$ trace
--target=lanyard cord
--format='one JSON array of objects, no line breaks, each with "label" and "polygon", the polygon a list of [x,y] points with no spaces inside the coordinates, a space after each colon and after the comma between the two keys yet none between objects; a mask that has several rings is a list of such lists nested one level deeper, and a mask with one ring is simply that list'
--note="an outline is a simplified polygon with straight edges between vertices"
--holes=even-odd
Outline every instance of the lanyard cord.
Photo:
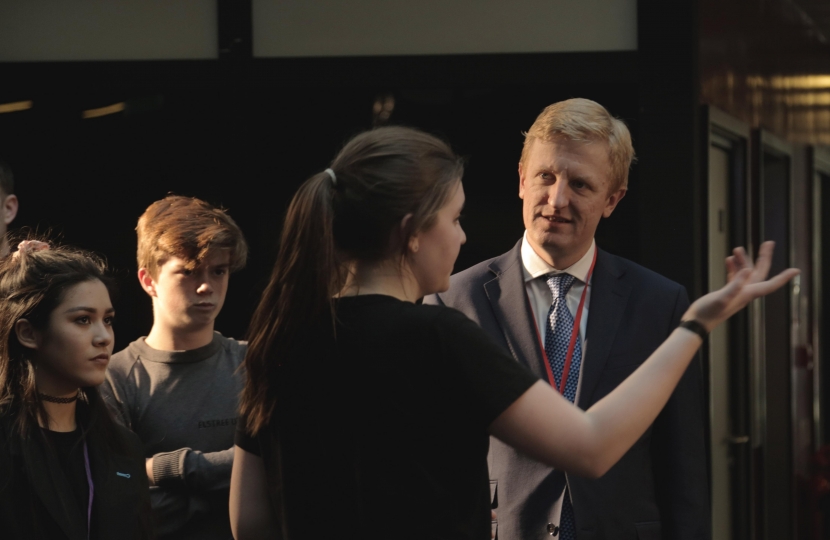
[{"label": "lanyard cord", "polygon": [[83,444],[83,449],[85,468],[89,490],[87,519],[87,540],[89,540],[91,535],[91,516],[93,504],[94,492],[94,484],[92,478],[87,444],[85,438]]},{"label": "lanyard cord", "polygon": [[[549,382],[553,388],[557,389],[563,395],[568,378],[577,339],[588,288],[594,269],[597,257],[597,250],[595,247],[592,263],[586,278],[584,288],[582,292],[574,321],[569,344],[562,375],[562,380],[557,384],[542,340],[541,335],[535,316],[533,318],[534,326],[539,344]],[[529,296],[527,296],[529,306],[531,305]],[[565,309],[567,309],[567,302],[565,298]],[[532,308],[530,313],[533,314]]]}]

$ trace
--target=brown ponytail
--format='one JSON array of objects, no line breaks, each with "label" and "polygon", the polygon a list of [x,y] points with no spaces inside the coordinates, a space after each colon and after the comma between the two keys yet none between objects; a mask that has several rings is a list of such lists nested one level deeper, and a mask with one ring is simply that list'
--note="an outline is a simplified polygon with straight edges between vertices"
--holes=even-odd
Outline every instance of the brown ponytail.
[{"label": "brown ponytail", "polygon": [[333,185],[328,173],[320,173],[309,179],[299,188],[288,209],[281,236],[280,248],[270,281],[252,318],[248,351],[245,361],[247,381],[241,400],[241,412],[248,420],[250,430],[255,433],[269,420],[275,402],[269,394],[268,380],[275,375],[277,364],[292,346],[291,337],[325,311],[332,309],[332,298],[341,284],[336,259],[332,229],[333,215],[331,202]]}]

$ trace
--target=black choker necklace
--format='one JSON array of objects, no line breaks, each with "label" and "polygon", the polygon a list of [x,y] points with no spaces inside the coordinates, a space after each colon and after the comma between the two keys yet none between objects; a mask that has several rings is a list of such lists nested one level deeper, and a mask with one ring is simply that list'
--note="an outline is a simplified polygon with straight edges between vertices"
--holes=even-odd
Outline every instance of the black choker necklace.
[{"label": "black choker necklace", "polygon": [[41,400],[54,403],[65,404],[71,403],[79,399],[80,395],[80,391],[79,389],[75,396],[66,398],[60,397],[56,397],[48,395],[38,392],[38,396]]}]

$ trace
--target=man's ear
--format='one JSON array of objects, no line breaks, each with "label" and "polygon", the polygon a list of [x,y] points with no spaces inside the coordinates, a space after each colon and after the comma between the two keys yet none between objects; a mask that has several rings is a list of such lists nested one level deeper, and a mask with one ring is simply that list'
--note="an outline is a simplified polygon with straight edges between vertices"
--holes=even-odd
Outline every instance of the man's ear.
[{"label": "man's ear", "polygon": [[153,297],[157,297],[155,286],[155,282],[148,269],[143,267],[138,270],[138,278],[141,286],[149,296]]},{"label": "man's ear", "polygon": [[18,199],[15,194],[11,194],[6,196],[2,203],[4,208],[3,218],[5,225],[9,225],[15,218],[18,212],[19,204]]},{"label": "man's ear", "polygon": [[37,334],[32,324],[26,319],[19,319],[15,324],[14,329],[18,342],[25,347],[36,350],[38,347],[38,343]]},{"label": "man's ear", "polygon": [[603,217],[608,218],[612,213],[620,201],[625,195],[627,191],[627,188],[622,188],[611,194],[608,198],[603,213]]}]

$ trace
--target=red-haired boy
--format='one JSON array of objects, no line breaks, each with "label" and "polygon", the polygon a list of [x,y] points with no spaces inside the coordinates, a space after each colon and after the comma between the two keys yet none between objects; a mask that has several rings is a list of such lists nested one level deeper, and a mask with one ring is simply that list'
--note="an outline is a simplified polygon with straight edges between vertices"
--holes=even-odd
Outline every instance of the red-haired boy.
[{"label": "red-haired boy", "polygon": [[243,383],[237,372],[248,344],[227,338],[214,331],[214,322],[224,303],[230,273],[245,266],[248,248],[239,227],[224,211],[192,197],[169,196],[150,205],[138,221],[138,277],[142,287],[152,299],[154,320],[151,332],[112,357],[104,389],[119,418],[139,436],[144,445],[157,537],[162,538],[227,539],[231,536],[228,513],[228,500],[238,399]]}]

